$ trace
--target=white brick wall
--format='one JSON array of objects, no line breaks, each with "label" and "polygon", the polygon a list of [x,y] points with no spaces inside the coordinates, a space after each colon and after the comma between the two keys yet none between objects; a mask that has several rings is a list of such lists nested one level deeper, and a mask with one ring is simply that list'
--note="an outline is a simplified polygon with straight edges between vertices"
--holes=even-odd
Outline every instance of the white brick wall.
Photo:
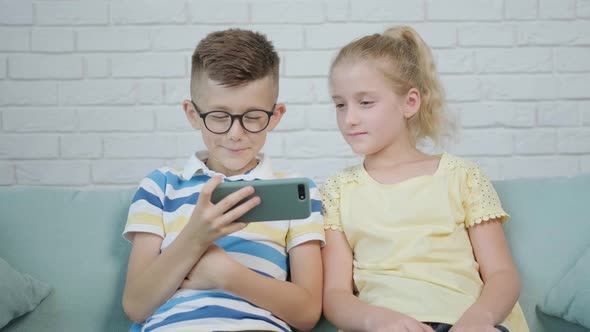
[{"label": "white brick wall", "polygon": [[64,1],[0,0],[0,185],[133,186],[150,170],[163,165],[181,167],[189,152],[204,148],[199,136],[186,121],[181,102],[189,96],[190,54],[200,39],[210,32],[230,27],[250,28],[266,34],[274,43],[282,58],[280,100],[287,103],[288,111],[276,131],[270,134],[264,151],[273,157],[276,168],[297,171],[321,182],[333,171],[359,161],[340,137],[336,127],[326,77],[331,60],[340,46],[362,35],[379,32],[389,26],[401,23],[412,24],[432,47],[450,103],[449,108],[461,127],[458,138],[444,148],[479,163],[493,179],[528,177],[567,176],[590,172],[590,0],[425,0],[421,1],[349,0],[176,0]]}]

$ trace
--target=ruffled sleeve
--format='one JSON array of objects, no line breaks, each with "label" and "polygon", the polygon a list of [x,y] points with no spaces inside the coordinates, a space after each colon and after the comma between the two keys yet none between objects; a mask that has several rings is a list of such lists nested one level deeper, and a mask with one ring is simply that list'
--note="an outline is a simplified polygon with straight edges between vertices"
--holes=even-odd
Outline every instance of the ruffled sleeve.
[{"label": "ruffled sleeve", "polygon": [[503,224],[508,220],[509,216],[503,209],[497,193],[488,177],[484,173],[477,165],[471,164],[466,170],[467,197],[465,199],[465,226],[470,227],[485,221],[491,220],[499,218]]},{"label": "ruffled sleeve", "polygon": [[334,175],[326,180],[320,188],[322,199],[322,210],[324,218],[324,229],[329,230],[334,230],[343,231],[341,222],[340,213],[340,175]]}]

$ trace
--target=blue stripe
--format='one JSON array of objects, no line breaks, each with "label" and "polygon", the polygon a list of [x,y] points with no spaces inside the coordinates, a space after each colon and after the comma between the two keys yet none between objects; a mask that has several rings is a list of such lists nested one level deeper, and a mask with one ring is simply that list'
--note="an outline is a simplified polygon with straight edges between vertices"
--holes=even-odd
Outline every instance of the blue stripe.
[{"label": "blue stripe", "polygon": [[147,191],[143,188],[140,187],[136,192],[133,199],[132,203],[136,203],[135,202],[140,200],[144,200],[151,204],[152,205],[161,209],[162,209],[162,204],[159,198],[155,195]]},{"label": "blue stripe", "polygon": [[287,271],[287,256],[279,251],[271,247],[264,244],[234,236],[227,236],[214,242],[221,247],[227,252],[234,252],[246,254],[268,260],[285,271]]},{"label": "blue stripe", "polygon": [[266,273],[259,270],[253,269],[249,269],[259,274],[269,278],[276,279],[278,279],[271,275]]},{"label": "blue stripe", "polygon": [[188,196],[175,198],[176,199],[171,199],[167,196],[165,197],[163,210],[166,212],[174,212],[180,207],[186,204],[190,204],[195,205],[197,202],[199,195],[198,191]]},{"label": "blue stripe", "polygon": [[185,188],[194,187],[200,184],[207,182],[210,178],[210,177],[206,175],[201,175],[203,174],[193,176],[190,180],[184,180],[179,176],[171,172],[167,172],[166,175],[167,179],[167,183],[172,186],[176,190],[180,190]]},{"label": "blue stripe", "polygon": [[203,298],[222,298],[229,299],[242,302],[245,302],[252,305],[252,304],[238,297],[223,293],[215,292],[205,292],[189,296],[172,298],[160,307],[153,315],[164,313],[177,305],[187,302],[197,300]]},{"label": "blue stripe", "polygon": [[321,212],[322,210],[322,204],[321,200],[313,199],[311,199],[311,212]]},{"label": "blue stripe", "polygon": [[166,175],[159,170],[155,170],[145,177],[150,179],[155,183],[156,183],[163,193],[165,193],[166,181],[167,183]]},{"label": "blue stripe", "polygon": [[289,331],[274,321],[266,317],[233,309],[217,305],[212,305],[210,306],[206,306],[192,311],[179,313],[170,316],[158,323],[146,328],[146,332],[151,331],[160,327],[184,321],[191,321],[208,318],[226,318],[238,320],[251,319],[262,321],[272,324],[281,330],[287,332]]},{"label": "blue stripe", "polygon": [[139,324],[134,322],[131,326],[129,330],[129,332],[141,332],[141,330],[143,326],[144,325]]}]

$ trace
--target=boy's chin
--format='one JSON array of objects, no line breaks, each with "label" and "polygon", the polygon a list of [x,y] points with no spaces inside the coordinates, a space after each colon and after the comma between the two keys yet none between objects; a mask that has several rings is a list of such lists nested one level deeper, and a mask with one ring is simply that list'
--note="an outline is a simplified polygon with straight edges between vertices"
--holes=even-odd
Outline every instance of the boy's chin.
[{"label": "boy's chin", "polygon": [[255,159],[247,161],[226,161],[221,163],[222,166],[225,170],[226,176],[230,176],[242,174],[251,169],[255,167],[257,163]]}]

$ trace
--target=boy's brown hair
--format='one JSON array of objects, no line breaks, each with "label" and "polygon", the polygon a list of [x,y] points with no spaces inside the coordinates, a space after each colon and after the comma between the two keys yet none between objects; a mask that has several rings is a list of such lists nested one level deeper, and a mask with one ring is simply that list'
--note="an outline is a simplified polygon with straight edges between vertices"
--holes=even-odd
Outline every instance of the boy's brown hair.
[{"label": "boy's brown hair", "polygon": [[211,79],[227,87],[234,87],[269,76],[270,74],[275,83],[278,95],[279,57],[272,43],[263,35],[257,32],[239,29],[230,29],[209,33],[197,46],[192,57],[191,82],[191,95],[195,95],[196,81],[206,75]]}]

